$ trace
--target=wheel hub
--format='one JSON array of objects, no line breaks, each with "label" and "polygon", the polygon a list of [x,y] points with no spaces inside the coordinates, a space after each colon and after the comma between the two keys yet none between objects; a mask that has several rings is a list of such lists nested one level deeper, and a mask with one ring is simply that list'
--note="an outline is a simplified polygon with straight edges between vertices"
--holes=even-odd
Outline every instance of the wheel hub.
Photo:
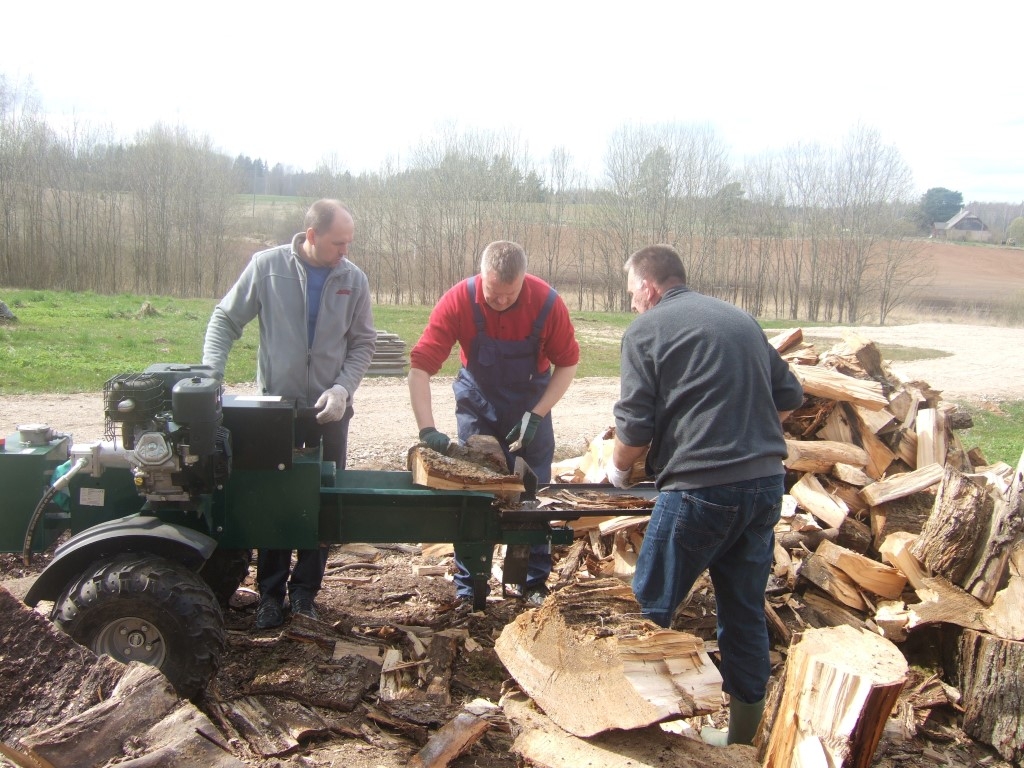
[{"label": "wheel hub", "polygon": [[125,663],[136,661],[160,667],[164,660],[166,647],[161,634],[151,623],[138,617],[122,617],[108,623],[97,635],[94,650],[98,655],[106,654]]}]

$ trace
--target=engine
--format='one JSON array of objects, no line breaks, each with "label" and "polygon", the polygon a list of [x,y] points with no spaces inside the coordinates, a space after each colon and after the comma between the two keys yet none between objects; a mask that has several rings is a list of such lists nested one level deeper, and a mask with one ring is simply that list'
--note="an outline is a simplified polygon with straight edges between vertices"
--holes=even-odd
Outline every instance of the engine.
[{"label": "engine", "polygon": [[115,442],[120,435],[125,459],[131,467],[137,489],[150,502],[190,502],[223,486],[231,471],[231,432],[222,426],[222,386],[211,367],[198,365],[154,364],[141,373],[119,374],[104,384],[105,439]]}]

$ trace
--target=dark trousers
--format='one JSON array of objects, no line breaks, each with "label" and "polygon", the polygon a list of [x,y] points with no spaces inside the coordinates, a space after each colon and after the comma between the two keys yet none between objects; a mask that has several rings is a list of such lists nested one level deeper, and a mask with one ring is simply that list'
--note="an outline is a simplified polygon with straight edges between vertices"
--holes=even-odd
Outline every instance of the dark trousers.
[{"label": "dark trousers", "polygon": [[780,517],[784,474],[705,488],[660,493],[646,531],[633,578],[633,590],[645,616],[666,629],[671,623],[674,613],[700,575],[708,569],[714,588],[717,607],[718,639],[722,660],[723,691],[747,704],[763,700],[770,672],[769,643],[764,608],[764,594],[774,555],[774,528]]},{"label": "dark trousers", "polygon": [[[257,557],[257,582],[261,599],[271,598],[283,604],[286,592],[293,603],[296,598],[315,598],[321,587],[329,551],[328,545],[322,545],[315,549],[297,550],[295,567],[291,566],[292,550],[259,550]],[[339,470],[344,469],[347,457],[347,440],[349,425],[353,412],[350,406],[342,420],[321,425],[313,417],[297,419],[295,423],[295,448],[322,445],[322,461],[333,461]]]}]

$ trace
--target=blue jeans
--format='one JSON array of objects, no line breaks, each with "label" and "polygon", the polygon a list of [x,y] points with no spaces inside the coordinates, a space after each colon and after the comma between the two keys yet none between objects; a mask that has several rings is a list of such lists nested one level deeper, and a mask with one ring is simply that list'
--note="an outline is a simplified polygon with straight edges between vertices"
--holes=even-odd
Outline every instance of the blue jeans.
[{"label": "blue jeans", "polygon": [[682,491],[663,491],[658,498],[642,544],[633,581],[633,590],[645,616],[663,627],[669,627],[674,613],[701,574],[708,569],[714,588],[717,605],[718,637],[724,691],[748,704],[762,700],[770,673],[769,644],[764,609],[764,593],[774,556],[774,528],[780,517],[784,475],[777,475],[725,485]]}]

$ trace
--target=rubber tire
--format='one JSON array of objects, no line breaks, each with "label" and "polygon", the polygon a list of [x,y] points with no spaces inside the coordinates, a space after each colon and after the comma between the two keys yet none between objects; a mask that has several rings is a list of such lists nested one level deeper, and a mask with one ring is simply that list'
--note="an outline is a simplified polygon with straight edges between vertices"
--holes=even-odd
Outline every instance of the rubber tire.
[{"label": "rubber tire", "polygon": [[223,610],[227,610],[229,606],[229,601],[248,574],[252,556],[252,550],[242,549],[225,549],[217,548],[199,571],[200,576],[205,580],[214,594]]},{"label": "rubber tire", "polygon": [[224,618],[216,598],[202,577],[181,564],[164,558],[142,553],[129,553],[93,563],[76,581],[71,583],[55,603],[51,618],[55,624],[79,643],[98,653],[105,653],[122,662],[148,660],[117,651],[121,644],[112,642],[119,626],[145,630],[155,641],[148,645],[158,651],[150,657],[173,685],[179,696],[190,700],[201,693],[217,671],[225,643]]}]

